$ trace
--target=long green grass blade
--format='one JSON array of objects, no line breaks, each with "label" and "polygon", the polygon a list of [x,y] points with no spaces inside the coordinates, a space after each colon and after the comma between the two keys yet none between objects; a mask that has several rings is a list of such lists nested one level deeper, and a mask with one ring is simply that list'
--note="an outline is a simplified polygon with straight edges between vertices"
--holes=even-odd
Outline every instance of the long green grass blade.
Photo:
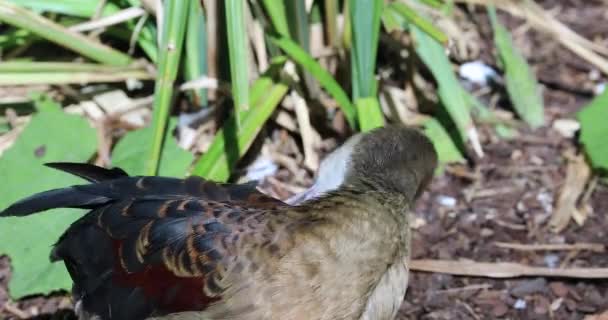
[{"label": "long green grass blade", "polygon": [[37,35],[62,46],[70,49],[90,59],[106,64],[124,66],[129,64],[133,61],[129,56],[102,44],[92,40],[78,33],[73,32],[58,24],[35,13],[5,0],[0,0],[0,20],[20,28],[26,29]]},{"label": "long green grass blade", "polygon": [[411,25],[412,34],[415,37],[416,49],[417,54],[432,73],[438,84],[438,94],[441,101],[447,112],[457,128],[462,141],[467,141],[469,134],[474,127],[470,114],[470,106],[462,92],[464,89],[460,84],[453,70],[449,59],[446,55],[444,48],[435,40],[426,33],[414,25]]},{"label": "long green grass blade", "polygon": [[380,27],[380,20],[382,8],[382,2],[379,0],[351,0],[349,3],[350,9],[351,25],[353,41],[353,46],[351,52],[351,66],[353,78],[353,98],[376,96],[375,74],[376,58]]},{"label": "long green grass blade", "polygon": [[182,1],[168,1],[164,2],[164,9],[165,15],[159,60],[158,73],[157,80],[155,86],[155,92],[153,108],[153,132],[151,153],[148,158],[146,169],[147,175],[157,175],[167,123],[169,115],[174,88],[174,82],[176,78],[179,67],[185,33],[188,10],[190,7],[189,2],[194,0],[184,0]]},{"label": "long green grass blade", "polygon": [[[190,1],[190,7],[186,35],[186,45],[185,76],[188,81],[200,78],[202,76],[207,74],[207,41],[205,16],[200,1]],[[202,106],[207,105],[207,95],[205,89],[201,89],[190,92],[190,96],[191,100],[194,105]]]},{"label": "long green grass blade", "polygon": [[424,122],[424,132],[431,140],[437,152],[439,162],[443,164],[458,162],[463,164],[465,160],[460,151],[448,133],[438,120],[434,118],[430,118]]},{"label": "long green grass blade", "polygon": [[241,120],[240,129],[237,129],[235,116],[233,115],[217,133],[209,149],[199,160],[194,167],[193,174],[201,176],[214,181],[226,181],[230,176],[231,171],[250,146],[258,133],[276,108],[287,92],[289,87],[285,82],[275,82],[271,76],[273,72],[269,72],[255,81],[251,89],[252,106],[249,110],[241,111]]},{"label": "long green grass blade", "polygon": [[[73,16],[83,18],[91,18],[96,12],[100,0],[9,0],[9,1],[37,12],[50,12],[69,16]],[[144,26],[140,31],[137,38],[137,43],[150,59],[152,62],[156,62],[157,58],[156,35],[156,29],[154,25],[151,21],[153,19],[148,19]],[[112,1],[105,2],[105,4],[101,13],[101,17],[108,16],[116,13],[122,9]],[[130,21],[125,24],[129,30],[133,32],[137,23]],[[132,5],[141,6],[140,1],[128,0]]]},{"label": "long green grass blade", "polygon": [[[37,12],[50,12],[81,17],[85,18],[89,18],[95,14],[100,0],[8,0],[11,2],[23,7],[26,7]],[[102,15],[108,15],[116,12],[121,9],[111,1],[109,1],[105,4]]]},{"label": "long green grass blade", "polygon": [[376,59],[380,27],[380,21],[382,9],[382,2],[379,0],[352,0],[349,2],[353,44],[351,51],[351,73],[353,90],[352,95],[356,107],[360,130],[368,130],[383,125],[383,114],[377,99],[377,85],[375,75]]},{"label": "long green grass blade", "polygon": [[286,37],[273,37],[272,42],[274,43],[284,51],[289,57],[313,76],[319,83],[336,101],[344,113],[347,120],[351,128],[356,128],[356,112],[352,103],[342,88],[329,72],[322,67],[318,62],[301,48],[298,44]]},{"label": "long green grass blade", "polygon": [[[285,5],[291,38],[296,42],[308,53],[310,53],[310,47],[309,18],[306,9],[306,4],[305,0],[293,0],[289,1],[286,1]],[[302,79],[309,97],[316,99],[318,97],[320,90],[317,84],[309,73],[303,70],[301,66],[298,66],[298,73]]]},{"label": "long green grass blade", "polygon": [[266,12],[271,20],[272,26],[276,32],[278,34],[282,36],[290,36],[289,28],[287,20],[286,11],[284,1],[270,0],[261,0],[262,3]]},{"label": "long green grass blade", "polygon": [[241,122],[239,118],[241,111],[249,109],[249,71],[248,52],[247,31],[245,27],[245,20],[244,11],[245,2],[241,0],[226,0],[226,18],[228,38],[229,58],[232,89],[232,93],[234,102],[237,125]]},{"label": "long green grass blade", "polygon": [[87,72],[110,73],[125,71],[142,71],[145,69],[141,66],[134,65],[123,67],[90,63],[66,62],[43,62],[21,61],[5,61],[0,64],[0,72],[5,73],[27,73],[50,72]]},{"label": "long green grass blade", "polygon": [[102,73],[86,71],[87,72],[77,71],[59,72],[55,71],[49,72],[7,73],[0,73],[0,85],[25,85],[46,84],[50,85],[67,84],[80,84],[95,83],[118,82],[123,82],[131,79],[148,80],[154,77],[147,72],[140,70],[126,70],[107,73]]},{"label": "long green grass blade", "polygon": [[494,7],[488,7],[488,12],[494,32],[494,40],[502,66],[505,72],[506,88],[515,110],[520,117],[529,124],[532,128],[536,128],[544,124],[544,107],[543,98],[535,76],[524,57],[513,44],[510,34],[499,22],[496,15],[496,11]]},{"label": "long green grass blade", "polygon": [[384,115],[381,109],[377,97],[367,97],[365,98],[360,98],[355,101],[355,103],[357,110],[358,121],[361,131],[365,132],[378,127],[382,127],[384,124]]},{"label": "long green grass blade", "polygon": [[413,9],[403,3],[398,2],[394,2],[388,6],[387,10],[392,10],[399,14],[403,17],[411,24],[415,25],[434,39],[439,42],[443,44],[447,44],[448,38],[442,31],[437,28],[429,21],[424,17],[420,15]]}]

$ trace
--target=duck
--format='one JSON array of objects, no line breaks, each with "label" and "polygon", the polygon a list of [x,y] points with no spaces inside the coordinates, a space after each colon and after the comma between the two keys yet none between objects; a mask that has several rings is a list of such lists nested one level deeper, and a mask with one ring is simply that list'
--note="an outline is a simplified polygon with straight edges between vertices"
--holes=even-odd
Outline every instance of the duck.
[{"label": "duck", "polygon": [[410,247],[410,216],[415,202],[431,181],[437,165],[437,154],[429,138],[417,129],[396,125],[386,126],[355,135],[324,159],[310,189],[285,201],[268,196],[257,189],[255,183],[234,184],[213,182],[197,176],[178,178],[151,176],[130,176],[120,168],[107,169],[84,163],[48,163],[49,167],[78,176],[88,183],[38,193],[17,202],[0,212],[0,217],[29,215],[57,208],[83,208],[81,217],[72,224],[56,242],[50,254],[52,262],[63,262],[73,282],[72,294],[78,319],[174,319],[243,320],[248,319],[389,320],[395,318],[405,295],[408,283]]}]

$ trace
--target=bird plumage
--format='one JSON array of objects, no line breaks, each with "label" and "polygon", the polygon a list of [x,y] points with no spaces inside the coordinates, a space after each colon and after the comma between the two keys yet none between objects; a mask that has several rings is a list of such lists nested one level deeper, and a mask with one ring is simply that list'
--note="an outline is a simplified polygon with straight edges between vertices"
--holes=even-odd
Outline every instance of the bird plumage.
[{"label": "bird plumage", "polygon": [[[57,243],[51,255],[52,260],[63,260],[74,282],[73,293],[79,302],[82,318],[95,316],[102,319],[142,319],[156,317],[171,319],[393,319],[407,287],[407,260],[409,256],[409,235],[408,212],[413,201],[431,177],[436,164],[436,155],[428,139],[416,131],[399,127],[389,127],[356,136],[331,160],[342,162],[345,168],[339,183],[319,184],[303,203],[289,205],[257,191],[254,184],[218,184],[196,177],[181,179],[158,177],[130,177],[120,169],[105,169],[85,164],[53,164],[49,166],[80,176],[92,183],[43,192],[15,203],[0,214],[22,216],[57,207],[83,208],[91,210],[70,226]],[[333,174],[322,169],[318,175]]]}]

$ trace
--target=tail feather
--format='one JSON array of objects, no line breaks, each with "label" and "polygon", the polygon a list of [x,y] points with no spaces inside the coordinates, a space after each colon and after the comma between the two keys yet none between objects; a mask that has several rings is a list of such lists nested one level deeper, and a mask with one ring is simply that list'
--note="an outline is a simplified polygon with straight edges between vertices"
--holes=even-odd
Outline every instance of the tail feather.
[{"label": "tail feather", "polygon": [[[23,199],[13,204],[0,213],[0,217],[5,216],[26,216],[38,212],[56,208],[80,208],[89,209],[110,201],[110,198],[102,193],[91,192],[85,187],[74,186],[65,188],[55,189],[39,193]],[[128,174],[119,168],[107,169],[88,164],[74,163],[47,163],[46,166],[78,176],[92,183],[96,183],[128,177]]]},{"label": "tail feather", "polygon": [[101,195],[90,194],[79,190],[73,187],[50,190],[36,194],[21,200],[13,204],[0,213],[0,217],[7,216],[26,216],[34,213],[56,208],[77,208],[90,209],[109,201],[110,199]]},{"label": "tail feather", "polygon": [[90,182],[99,182],[107,180],[111,180],[129,176],[124,170],[118,168],[108,169],[89,164],[83,163],[56,162],[54,163],[46,163],[45,165],[49,167],[69,173],[80,177]]}]

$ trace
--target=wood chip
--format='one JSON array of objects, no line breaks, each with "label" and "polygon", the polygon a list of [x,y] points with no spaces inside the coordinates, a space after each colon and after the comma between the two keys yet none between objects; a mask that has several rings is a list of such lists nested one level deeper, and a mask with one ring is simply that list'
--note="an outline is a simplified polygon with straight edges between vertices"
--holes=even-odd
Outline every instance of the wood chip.
[{"label": "wood chip", "polygon": [[591,175],[591,171],[582,154],[575,155],[567,153],[565,156],[568,160],[567,171],[565,180],[559,194],[555,210],[553,213],[549,224],[553,232],[560,232],[567,227],[571,219],[576,215],[576,220],[579,225],[583,224],[587,217],[584,211],[579,210],[577,206],[577,202],[579,198],[585,191],[585,186]]},{"label": "wood chip", "polygon": [[608,279],[608,268],[566,268],[562,269],[541,267],[534,267],[516,263],[492,263],[478,262],[467,260],[460,261],[448,260],[442,260],[423,259],[419,260],[412,260],[409,265],[411,270],[415,271],[432,272],[463,276],[497,278],[505,278],[528,277],[532,276],[574,278],[585,279]]}]

